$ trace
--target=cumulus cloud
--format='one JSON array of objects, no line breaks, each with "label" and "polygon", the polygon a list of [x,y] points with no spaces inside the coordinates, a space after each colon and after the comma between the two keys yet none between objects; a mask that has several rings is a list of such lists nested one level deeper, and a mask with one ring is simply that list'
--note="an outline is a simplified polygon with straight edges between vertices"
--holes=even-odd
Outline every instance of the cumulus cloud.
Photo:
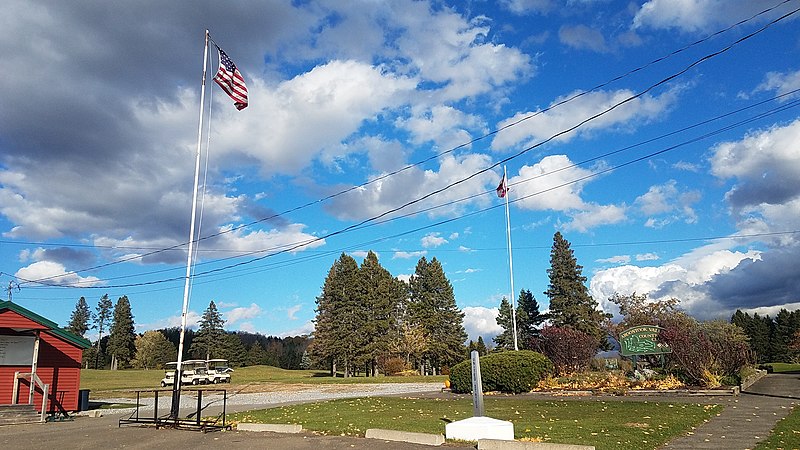
[{"label": "cumulus cloud", "polygon": [[[451,154],[440,158],[439,171],[423,170],[416,167],[349,192],[334,199],[325,207],[327,211],[341,219],[349,220],[362,219],[383,214],[387,211],[398,207],[467,177],[482,170],[490,164],[490,159],[487,155],[475,154],[456,156]],[[489,185],[496,183],[496,175],[490,172],[486,172],[436,195],[402,209],[398,214],[404,214],[444,204],[454,200],[473,197],[468,201],[454,203],[428,211],[430,217],[455,215],[474,205],[488,205],[489,197],[478,195],[484,193]]]},{"label": "cumulus cloud", "polygon": [[251,305],[244,307],[237,307],[223,313],[227,324],[231,326],[239,322],[248,320],[259,317],[263,312],[262,308],[255,303],[251,303]]},{"label": "cumulus cloud", "polygon": [[463,323],[468,335],[468,339],[477,340],[480,335],[487,344],[492,343],[492,338],[501,333],[503,328],[496,324],[496,318],[499,313],[498,308],[474,307],[466,307],[462,309],[465,317]]},{"label": "cumulus cloud", "polygon": [[419,258],[426,255],[428,251],[418,251],[412,252],[400,251],[396,251],[393,255],[392,259],[404,259]]},{"label": "cumulus cloud", "polygon": [[18,270],[15,274],[15,278],[25,280],[40,281],[47,284],[80,287],[89,287],[96,286],[102,283],[102,280],[93,276],[82,277],[75,273],[67,272],[66,268],[61,264],[50,261],[38,261]]},{"label": "cumulus cloud", "polygon": [[421,245],[425,248],[433,248],[438,247],[447,243],[448,243],[448,240],[441,236],[441,233],[436,232],[434,233],[430,233],[424,236],[421,240]]},{"label": "cumulus cloud", "polygon": [[786,95],[779,100],[782,102],[788,101],[799,96],[797,92],[792,92],[800,89],[800,70],[786,73],[772,72],[767,72],[765,79],[755,90],[755,92],[764,91],[768,91],[773,92],[777,95]]},{"label": "cumulus cloud", "polygon": [[695,190],[681,192],[675,180],[670,180],[664,184],[651,186],[647,192],[636,199],[635,204],[647,218],[646,226],[657,228],[662,227],[677,220],[682,220],[688,223],[694,223],[697,219],[697,215],[693,207],[701,198],[700,192]]},{"label": "cumulus cloud", "polygon": [[[651,0],[644,3],[634,17],[632,25],[636,28],[649,27],[657,29],[675,29],[686,32],[710,31],[717,27],[727,26],[743,19],[748,18],[768,8],[775,6],[775,2],[767,0]],[[783,5],[770,14],[762,17],[762,21],[776,17],[790,10],[790,5]]]},{"label": "cumulus cloud", "polygon": [[[580,93],[574,92],[558,98],[550,104],[551,110],[544,112],[540,110],[519,113],[499,123],[497,127],[502,130],[497,134],[492,143],[492,149],[497,151],[506,150],[521,146],[525,146],[548,139],[558,133],[571,129],[583,121],[608,110],[609,111],[585,123],[575,130],[560,135],[554,140],[566,143],[577,136],[585,137],[600,131],[619,130],[623,131],[631,130],[644,123],[663,118],[677,98],[677,90],[668,91],[658,96],[646,95],[634,99],[612,109],[616,105],[633,96],[635,92],[628,90],[616,91],[593,91],[556,107],[561,102]],[[521,123],[509,128],[502,128],[516,122]]]}]

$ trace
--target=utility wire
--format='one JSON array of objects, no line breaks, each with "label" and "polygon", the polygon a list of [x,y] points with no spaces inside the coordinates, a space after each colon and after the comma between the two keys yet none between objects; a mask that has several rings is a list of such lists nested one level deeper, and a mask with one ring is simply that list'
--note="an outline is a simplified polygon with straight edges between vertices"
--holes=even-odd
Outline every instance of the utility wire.
[{"label": "utility wire", "polygon": [[[588,123],[618,108],[683,75],[693,68],[728,51],[737,45],[763,32],[773,25],[797,13],[800,9],[797,8],[774,19],[756,30],[741,37],[725,47],[702,57],[694,61],[682,69],[615,104],[608,108],[585,119],[572,126],[520,151],[468,176],[399,206],[357,223],[327,234],[295,245],[281,251],[197,274],[202,275],[229,269],[256,262],[271,256],[296,250],[311,244],[352,230],[418,203],[458,185],[462,184],[505,163],[519,157],[560,137],[576,130]],[[324,201],[351,191],[359,187],[357,186],[307,204],[290,209],[287,213]],[[506,128],[500,129],[443,153],[447,153],[494,134]],[[23,280],[27,283],[38,283],[67,275],[62,274],[35,280]],[[120,260],[90,268],[83,271],[93,270],[125,261]],[[243,227],[279,216],[281,214],[277,214],[239,227]],[[206,239],[217,236],[223,233],[217,233],[197,240]],[[141,258],[148,255],[139,255],[128,260]],[[180,244],[164,250],[176,248],[186,244]],[[774,7],[761,13],[770,12]],[[547,110],[543,110],[533,115],[542,113]],[[550,107],[556,107],[563,102]],[[149,282],[143,284],[151,284],[156,282]],[[173,279],[163,280],[172,281]],[[160,252],[156,251],[151,254]]]}]

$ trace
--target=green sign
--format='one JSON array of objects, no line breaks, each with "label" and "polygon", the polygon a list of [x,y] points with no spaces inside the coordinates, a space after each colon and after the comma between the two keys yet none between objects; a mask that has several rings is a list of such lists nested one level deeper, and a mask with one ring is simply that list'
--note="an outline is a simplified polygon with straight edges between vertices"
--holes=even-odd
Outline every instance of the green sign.
[{"label": "green sign", "polygon": [[621,355],[626,356],[657,354],[671,353],[672,351],[668,345],[658,342],[658,336],[662,328],[651,325],[643,325],[630,328],[620,333]]}]

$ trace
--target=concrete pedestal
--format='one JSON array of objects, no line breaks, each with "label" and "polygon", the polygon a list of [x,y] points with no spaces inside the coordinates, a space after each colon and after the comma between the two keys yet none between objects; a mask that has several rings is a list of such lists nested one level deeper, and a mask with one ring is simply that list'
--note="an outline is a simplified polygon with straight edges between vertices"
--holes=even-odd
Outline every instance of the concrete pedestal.
[{"label": "concrete pedestal", "polygon": [[514,430],[512,422],[504,421],[487,417],[474,417],[450,423],[445,425],[446,435],[446,439],[455,439],[469,441],[476,441],[480,439],[509,440],[514,441]]}]

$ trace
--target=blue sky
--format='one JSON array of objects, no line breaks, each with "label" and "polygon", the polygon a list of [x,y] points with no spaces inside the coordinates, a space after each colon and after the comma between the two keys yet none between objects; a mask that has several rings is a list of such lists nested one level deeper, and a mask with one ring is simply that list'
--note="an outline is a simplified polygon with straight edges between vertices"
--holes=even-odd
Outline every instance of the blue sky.
[{"label": "blue sky", "polygon": [[[508,168],[515,290],[530,289],[544,309],[552,234],[559,230],[572,244],[592,294],[605,311],[616,312],[607,299],[614,294],[646,293],[652,298],[679,298],[682,307],[699,319],[729,318],[736,308],[764,314],[800,307],[800,95],[800,1],[721,0],[624,2],[608,0],[407,1],[243,1],[224,7],[212,1],[73,2],[10,0],[0,20],[5,60],[0,73],[0,283],[14,282],[13,301],[64,325],[81,295],[94,307],[101,295],[129,297],[139,330],[179,325],[190,215],[205,28],[239,67],[249,87],[250,107],[240,112],[213,82],[207,85],[208,165],[199,254],[190,304],[190,324],[214,299],[231,328],[276,335],[307,333],[327,270],[343,251],[360,260],[371,249],[393,275],[407,279],[421,256],[439,259],[453,285],[470,337],[494,335],[498,303],[510,291],[503,204],[493,191]],[[208,79],[217,68],[213,51]]]}]

